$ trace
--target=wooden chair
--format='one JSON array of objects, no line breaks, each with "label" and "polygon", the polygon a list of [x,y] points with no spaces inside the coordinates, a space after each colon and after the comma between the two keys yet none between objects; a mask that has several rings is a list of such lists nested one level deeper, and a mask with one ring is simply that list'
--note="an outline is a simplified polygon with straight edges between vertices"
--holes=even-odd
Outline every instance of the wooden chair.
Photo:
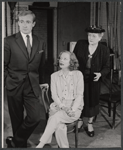
[{"label": "wooden chair", "polygon": [[75,148],[78,148],[78,123],[79,119],[77,120],[76,121],[72,123],[68,123],[66,124],[67,126],[67,132],[68,134],[75,131]]},{"label": "wooden chair", "polygon": [[40,84],[41,94],[42,99],[45,110],[46,114],[46,119],[48,119],[49,115],[50,102],[51,104],[48,94],[49,96],[48,92],[49,90],[49,86],[46,82],[45,84]]},{"label": "wooden chair", "polygon": [[[49,114],[50,103],[52,102],[49,98],[48,89],[49,91],[49,86],[46,82],[46,84],[40,84],[41,93],[42,99],[46,113],[46,116],[48,120]],[[71,133],[71,132],[75,131],[75,146],[77,149],[78,145],[78,119],[77,121],[70,123],[66,123],[67,129],[67,133]]]},{"label": "wooden chair", "polygon": [[[115,127],[115,123],[116,113],[119,118],[122,116],[116,111],[117,106],[120,104],[121,100],[121,91],[114,91],[114,92],[112,91],[113,85],[113,70],[112,68],[110,72],[110,76],[109,81],[110,79],[109,86],[109,93],[101,94],[100,97],[100,102],[101,110],[104,108],[102,107],[108,108],[108,114],[110,118],[111,116],[111,110],[113,113],[112,124],[109,123],[108,118],[107,120],[104,114],[105,113],[102,113],[103,111],[101,111],[102,114],[105,119],[106,119],[111,127],[112,128],[114,129]],[[107,104],[107,105],[104,104],[108,103]]]}]

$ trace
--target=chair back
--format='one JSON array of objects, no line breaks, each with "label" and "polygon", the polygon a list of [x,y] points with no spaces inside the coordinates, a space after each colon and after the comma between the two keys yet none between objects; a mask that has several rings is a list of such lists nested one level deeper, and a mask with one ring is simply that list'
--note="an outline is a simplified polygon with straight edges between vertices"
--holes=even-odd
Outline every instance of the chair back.
[{"label": "chair back", "polygon": [[114,54],[110,54],[110,83],[109,90],[110,98],[114,98],[112,97],[116,94],[115,93],[118,94],[116,93],[120,93],[121,89],[120,91],[120,86],[118,85],[118,81],[114,81],[117,80],[118,80],[118,74],[116,73],[114,73]]},{"label": "chair back", "polygon": [[112,85],[113,79],[114,65],[114,54],[110,54],[110,86],[109,90],[110,96],[112,93]]},{"label": "chair back", "polygon": [[49,112],[50,102],[48,94],[49,89],[49,85],[46,83],[44,84],[40,84],[41,94],[42,99],[43,103],[46,113],[47,115]]}]

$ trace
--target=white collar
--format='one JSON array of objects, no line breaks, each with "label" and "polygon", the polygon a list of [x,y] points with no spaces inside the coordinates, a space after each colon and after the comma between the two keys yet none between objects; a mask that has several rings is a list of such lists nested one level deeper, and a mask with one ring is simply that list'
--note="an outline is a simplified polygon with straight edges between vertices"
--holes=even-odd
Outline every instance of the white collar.
[{"label": "white collar", "polygon": [[[63,76],[64,75],[62,70],[59,71],[59,76]],[[69,76],[73,75],[73,72],[71,71],[70,70],[68,74]]]},{"label": "white collar", "polygon": [[31,32],[28,34],[25,34],[21,32],[22,37],[25,38],[26,38],[27,35],[30,35],[28,36],[32,37],[32,32]]}]

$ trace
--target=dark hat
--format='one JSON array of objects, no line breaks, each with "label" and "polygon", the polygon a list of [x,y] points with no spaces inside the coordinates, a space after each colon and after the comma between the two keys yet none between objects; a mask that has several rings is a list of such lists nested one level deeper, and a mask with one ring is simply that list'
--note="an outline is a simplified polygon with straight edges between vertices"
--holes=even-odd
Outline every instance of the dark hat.
[{"label": "dark hat", "polygon": [[101,33],[106,31],[103,29],[102,30],[102,26],[99,26],[93,25],[85,29],[86,32],[95,33]]}]

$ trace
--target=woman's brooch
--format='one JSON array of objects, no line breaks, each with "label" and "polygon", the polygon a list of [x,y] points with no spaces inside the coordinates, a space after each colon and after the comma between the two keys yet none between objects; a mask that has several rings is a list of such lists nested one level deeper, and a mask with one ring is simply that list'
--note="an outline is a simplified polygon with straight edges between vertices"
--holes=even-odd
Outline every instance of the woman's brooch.
[{"label": "woman's brooch", "polygon": [[88,57],[91,58],[92,58],[92,55],[89,54]]}]

